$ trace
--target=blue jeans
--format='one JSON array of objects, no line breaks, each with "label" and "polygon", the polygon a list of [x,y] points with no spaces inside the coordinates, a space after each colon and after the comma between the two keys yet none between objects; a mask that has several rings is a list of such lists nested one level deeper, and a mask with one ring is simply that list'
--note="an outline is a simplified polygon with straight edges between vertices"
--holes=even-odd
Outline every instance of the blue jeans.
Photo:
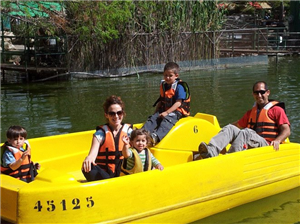
[{"label": "blue jeans", "polygon": [[161,113],[157,112],[147,118],[149,119],[147,120],[142,128],[143,128],[151,133],[151,134],[154,133],[158,136],[159,140],[162,140],[167,134],[175,124],[182,116],[183,115],[179,112],[173,112],[167,115],[166,117],[162,118],[158,115]]}]

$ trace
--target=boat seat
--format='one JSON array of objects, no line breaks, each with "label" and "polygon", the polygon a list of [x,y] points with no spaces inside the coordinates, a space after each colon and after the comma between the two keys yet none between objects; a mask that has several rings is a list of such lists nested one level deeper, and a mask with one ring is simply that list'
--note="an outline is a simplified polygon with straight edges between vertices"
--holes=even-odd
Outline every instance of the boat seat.
[{"label": "boat seat", "polygon": [[68,173],[61,172],[58,170],[47,167],[48,168],[41,168],[41,169],[38,174],[35,178],[34,182],[31,183],[34,183],[40,181],[52,182],[70,183],[70,181],[76,181],[76,178],[72,175]]},{"label": "boat seat", "polygon": [[[185,151],[190,151],[194,152],[198,151],[198,147],[201,142],[209,142],[211,138],[217,134],[220,130],[220,127],[216,117],[215,116],[201,113],[197,113],[194,117],[191,116],[180,119],[164,138],[154,147],[160,149],[165,149]],[[183,136],[188,136],[184,139]]]}]

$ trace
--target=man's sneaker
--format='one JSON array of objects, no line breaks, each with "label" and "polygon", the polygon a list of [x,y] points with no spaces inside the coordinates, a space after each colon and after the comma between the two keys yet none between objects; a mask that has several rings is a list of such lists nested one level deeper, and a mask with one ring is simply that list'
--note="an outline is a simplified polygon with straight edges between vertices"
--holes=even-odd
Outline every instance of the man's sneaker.
[{"label": "man's sneaker", "polygon": [[158,134],[152,133],[151,136],[153,144],[153,146],[157,144],[159,141],[159,139],[157,135]]},{"label": "man's sneaker", "polygon": [[201,153],[196,152],[198,153],[194,153],[193,156],[193,161],[199,160],[203,159],[200,154]]},{"label": "man's sneaker", "polygon": [[205,142],[201,142],[198,148],[198,150],[200,154],[200,155],[203,159],[205,158],[209,158],[213,156],[209,153],[209,150],[207,144]]}]

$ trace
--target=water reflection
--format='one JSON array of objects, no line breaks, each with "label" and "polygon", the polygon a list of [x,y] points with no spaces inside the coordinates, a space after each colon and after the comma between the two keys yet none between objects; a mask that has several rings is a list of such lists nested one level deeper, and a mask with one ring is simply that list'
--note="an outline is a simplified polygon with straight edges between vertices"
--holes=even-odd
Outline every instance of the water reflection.
[{"label": "water reflection", "polygon": [[[145,121],[148,115],[152,114],[154,110],[152,106],[159,95],[159,83],[162,78],[161,74],[144,75],[109,79],[85,80],[75,80],[67,82],[59,82],[19,85],[3,85],[1,91],[1,140],[5,138],[5,131],[11,124],[21,124],[28,129],[30,137],[36,137],[80,131],[94,129],[96,125],[106,122],[102,110],[102,104],[106,97],[112,94],[121,95],[126,104],[127,117],[124,121],[136,123]],[[300,83],[299,66],[300,58],[281,58],[277,66],[274,61],[270,60],[269,65],[261,65],[222,70],[202,70],[183,73],[179,76],[189,84],[192,96],[191,107],[191,113],[201,112],[215,114],[222,126],[234,121],[241,117],[246,110],[252,106],[254,101],[251,95],[251,89],[254,82],[258,80],[266,80],[271,88],[271,98],[286,102],[286,111],[292,123],[292,133],[290,140],[300,142],[299,106],[300,102]]]},{"label": "water reflection", "polygon": [[252,224],[250,223],[257,224],[276,224],[300,224],[300,187],[294,189],[260,200],[249,203],[212,216],[203,219],[192,223],[193,224],[233,224]]}]

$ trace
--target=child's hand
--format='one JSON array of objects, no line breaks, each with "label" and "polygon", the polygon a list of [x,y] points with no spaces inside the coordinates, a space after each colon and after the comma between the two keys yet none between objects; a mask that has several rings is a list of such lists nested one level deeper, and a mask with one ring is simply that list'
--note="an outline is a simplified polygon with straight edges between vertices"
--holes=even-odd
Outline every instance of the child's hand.
[{"label": "child's hand", "polygon": [[27,150],[24,152],[23,153],[21,157],[22,161],[23,160],[27,157],[25,156],[30,156],[29,151]]},{"label": "child's hand", "polygon": [[160,164],[159,164],[154,168],[161,170],[161,171],[165,168]]},{"label": "child's hand", "polygon": [[40,170],[41,166],[39,163],[35,163],[34,165],[37,170]]},{"label": "child's hand", "polygon": [[168,114],[166,111],[161,113],[160,114],[159,116],[163,118],[167,116]]},{"label": "child's hand", "polygon": [[127,136],[123,136],[122,141],[123,139],[124,144],[129,145],[130,143],[129,137]]}]

